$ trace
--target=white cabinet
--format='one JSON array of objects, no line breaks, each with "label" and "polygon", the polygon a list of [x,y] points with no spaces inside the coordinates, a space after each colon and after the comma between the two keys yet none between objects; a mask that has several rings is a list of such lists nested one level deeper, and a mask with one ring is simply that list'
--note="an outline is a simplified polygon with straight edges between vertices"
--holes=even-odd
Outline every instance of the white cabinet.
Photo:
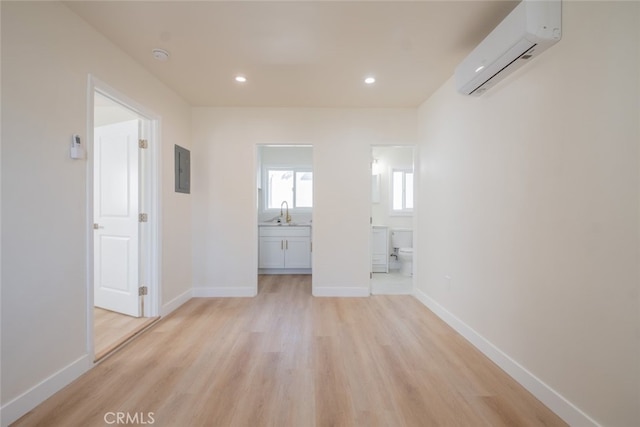
[{"label": "white cabinet", "polygon": [[259,268],[284,268],[284,239],[281,237],[264,237],[262,235],[259,239]]},{"label": "white cabinet", "polygon": [[285,237],[285,257],[284,268],[300,269],[305,268],[311,268],[311,245],[310,236],[305,237]]},{"label": "white cabinet", "polygon": [[259,269],[294,269],[298,270],[307,269],[311,269],[311,233],[310,227],[304,226],[259,226]]},{"label": "white cabinet", "polygon": [[371,249],[371,261],[372,265],[371,270],[373,272],[378,272],[389,273],[389,245],[388,228],[384,226],[372,226]]}]

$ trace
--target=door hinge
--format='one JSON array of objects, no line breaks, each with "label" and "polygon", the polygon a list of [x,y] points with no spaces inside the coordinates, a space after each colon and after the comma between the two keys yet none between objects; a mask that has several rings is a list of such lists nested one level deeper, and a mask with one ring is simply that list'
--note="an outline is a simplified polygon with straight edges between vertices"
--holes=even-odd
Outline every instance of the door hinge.
[{"label": "door hinge", "polygon": [[148,220],[148,214],[144,213],[140,213],[139,216],[139,222],[147,222]]},{"label": "door hinge", "polygon": [[148,287],[146,286],[142,286],[140,287],[139,288],[139,296],[144,296],[148,294]]},{"label": "door hinge", "polygon": [[143,149],[147,149],[148,147],[148,141],[145,139],[139,139],[139,148]]}]

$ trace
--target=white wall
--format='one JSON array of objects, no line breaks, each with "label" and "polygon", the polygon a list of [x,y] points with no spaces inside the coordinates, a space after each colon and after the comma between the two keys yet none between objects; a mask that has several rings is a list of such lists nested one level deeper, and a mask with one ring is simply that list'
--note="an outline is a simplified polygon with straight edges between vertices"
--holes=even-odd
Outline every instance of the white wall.
[{"label": "white wall", "polygon": [[[419,109],[420,154],[418,291],[467,325],[602,425],[637,426],[640,379],[639,166],[638,3],[564,3],[564,40],[480,99],[458,96],[450,80]],[[189,106],[59,3],[2,2],[2,390],[3,420],[9,402],[86,358],[86,163],[68,159],[69,137],[74,133],[85,134],[87,73],[92,74],[162,116],[163,304],[167,306],[189,294],[192,282],[200,295],[249,295],[255,291],[257,259],[255,144],[301,143],[314,145],[314,292],[319,295],[354,295],[369,290],[369,221],[370,145],[375,144],[415,144],[415,110],[266,109],[194,109],[191,128]],[[192,196],[173,193],[173,143],[192,148]],[[451,287],[446,286],[444,275],[451,275]]]},{"label": "white wall", "polygon": [[313,144],[314,196],[313,221],[313,286],[315,295],[363,295],[368,293],[370,261],[369,257],[370,175],[370,144],[414,144],[416,136],[416,111],[412,109],[276,109],[194,108],[193,115],[194,149],[199,155],[193,159],[194,219],[194,295],[252,295],[256,287],[257,268],[256,185],[256,144]]},{"label": "white wall", "polygon": [[[418,273],[420,296],[446,311],[597,422],[607,426],[640,425],[640,416],[639,193],[640,5],[636,2],[564,2],[562,41],[480,98],[458,96],[451,79],[419,109],[420,161],[420,200]],[[556,408],[571,418],[570,404]],[[573,425],[585,425],[586,418],[576,417]],[[444,276],[452,277],[449,289]]]},{"label": "white wall", "polygon": [[313,150],[311,146],[260,146],[262,165],[280,166],[312,166],[313,158]]},{"label": "white wall", "polygon": [[161,117],[162,159],[162,268],[162,303],[166,304],[191,290],[191,200],[190,196],[173,193],[173,143],[190,146],[190,106],[96,32],[60,2],[2,2],[2,231],[2,385],[3,424],[34,402],[42,398],[92,364],[87,351],[87,285],[86,270],[87,231],[86,161],[69,159],[70,136],[76,132],[86,141],[87,117],[87,85],[89,72]]}]

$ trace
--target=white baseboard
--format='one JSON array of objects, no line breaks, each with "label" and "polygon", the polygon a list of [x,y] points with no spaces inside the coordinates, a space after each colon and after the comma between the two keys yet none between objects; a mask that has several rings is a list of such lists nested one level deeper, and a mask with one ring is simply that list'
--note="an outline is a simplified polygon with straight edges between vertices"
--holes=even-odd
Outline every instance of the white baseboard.
[{"label": "white baseboard", "polygon": [[[11,424],[54,394],[92,368],[95,365],[87,354],[41,382],[26,392],[2,406],[0,410],[1,427],[5,427]],[[160,307],[162,318],[172,312],[192,298],[192,288]]]},{"label": "white baseboard", "polygon": [[370,297],[370,292],[369,287],[337,287],[314,286],[312,289],[312,295],[315,297]]},{"label": "white baseboard", "polygon": [[479,350],[550,409],[571,426],[600,427],[598,423],[565,398],[542,381],[517,362],[454,315],[429,296],[421,291],[416,289],[414,296],[427,307]]},{"label": "white baseboard", "polygon": [[193,289],[189,289],[180,295],[176,297],[161,307],[161,317],[167,316],[169,314],[174,311],[182,305],[192,298]]},{"label": "white baseboard", "polygon": [[194,287],[192,293],[193,297],[255,297],[257,294],[257,287]]},{"label": "white baseboard", "polygon": [[5,427],[14,422],[28,412],[79,377],[93,367],[93,363],[89,355],[85,355],[75,361],[44,380],[21,395],[15,398],[1,407],[1,426]]}]

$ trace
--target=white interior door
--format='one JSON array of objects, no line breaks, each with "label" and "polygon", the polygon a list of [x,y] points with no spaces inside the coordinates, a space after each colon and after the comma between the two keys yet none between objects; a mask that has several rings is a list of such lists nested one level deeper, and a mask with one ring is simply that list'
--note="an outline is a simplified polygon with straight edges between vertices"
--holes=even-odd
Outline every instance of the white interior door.
[{"label": "white interior door", "polygon": [[133,316],[140,317],[140,308],[138,292],[139,281],[139,168],[139,119],[94,128],[94,296],[95,306]]}]

